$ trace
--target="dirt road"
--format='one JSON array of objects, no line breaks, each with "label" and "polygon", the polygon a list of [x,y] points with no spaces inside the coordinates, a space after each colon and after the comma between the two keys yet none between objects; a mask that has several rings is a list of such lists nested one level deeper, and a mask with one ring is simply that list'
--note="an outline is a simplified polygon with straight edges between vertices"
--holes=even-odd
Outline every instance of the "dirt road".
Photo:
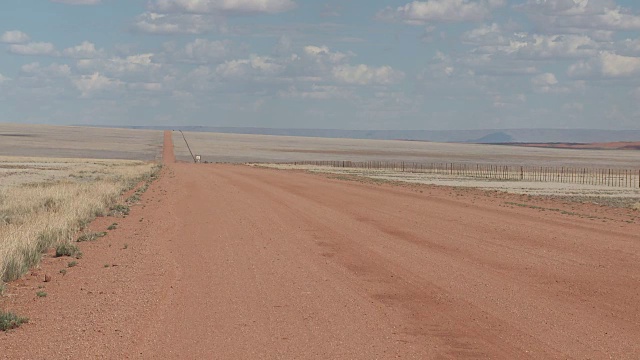
[{"label": "dirt road", "polygon": [[[76,353],[128,358],[247,359],[501,358],[638,358],[640,354],[640,252],[639,225],[613,220],[590,219],[527,208],[506,208],[503,200],[470,192],[431,187],[399,187],[330,179],[316,175],[241,166],[169,163],[152,196],[137,213],[147,232],[140,245],[153,262],[142,256],[129,261],[138,276],[129,276],[140,293],[119,293],[103,328],[129,321],[126,335],[116,338],[107,331],[82,339],[66,336],[67,341],[92,342],[94,351]],[[34,335],[31,324],[3,338],[10,354],[23,336]],[[35,342],[44,349],[60,334],[50,334],[48,339]],[[124,231],[136,232],[137,221],[131,220]],[[107,280],[104,289],[117,289],[121,284]],[[164,159],[173,160],[170,151]]]}]

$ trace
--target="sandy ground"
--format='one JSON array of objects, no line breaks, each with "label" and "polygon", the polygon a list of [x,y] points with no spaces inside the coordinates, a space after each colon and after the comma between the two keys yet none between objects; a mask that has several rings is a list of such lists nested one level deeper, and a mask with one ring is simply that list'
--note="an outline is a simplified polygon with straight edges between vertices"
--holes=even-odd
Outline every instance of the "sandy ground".
[{"label": "sandy ground", "polygon": [[[90,358],[191,359],[195,358],[368,359],[550,358],[635,359],[640,357],[640,295],[638,288],[640,250],[638,212],[594,206],[531,200],[525,196],[423,185],[364,184],[317,175],[235,165],[173,164],[171,151],[164,152],[168,163],[160,180],[153,185],[127,219],[118,219],[120,227],[98,242],[81,244],[86,256],[64,276],[57,272],[69,259],[47,259],[37,273],[11,285],[0,305],[32,318],[30,323],[0,336],[0,357],[15,359]],[[93,226],[101,228],[115,220],[101,217]],[[49,294],[45,299],[34,296],[39,285]],[[43,273],[53,273],[53,282],[42,283]],[[170,136],[166,136],[166,149],[170,149]]]},{"label": "sandy ground", "polygon": [[442,186],[478,188],[484,190],[496,190],[516,194],[589,198],[612,198],[629,199],[630,204],[640,200],[640,188],[630,188],[609,186],[552,182],[515,181],[495,180],[453,175],[428,173],[416,173],[388,170],[377,170],[354,168],[343,168],[320,166],[281,164],[272,164],[262,163],[249,165],[253,166],[289,170],[302,170],[313,173],[335,174],[339,179],[341,175],[361,177],[383,181],[397,181],[418,184],[428,184]]},{"label": "sandy ground", "polygon": [[[388,161],[426,163],[461,163],[528,166],[610,168],[627,168],[640,170],[640,151],[622,150],[589,150],[530,148],[515,146],[443,143],[407,141],[346,139],[227,134],[184,132],[194,153],[204,156],[202,161],[243,163],[258,162],[276,163],[302,161]],[[176,155],[179,160],[191,161],[191,157],[182,137],[179,132],[175,132],[173,139],[176,149]]]},{"label": "sandy ground", "polygon": [[32,125],[0,123],[0,156],[46,157],[59,158],[125,159],[132,160],[155,160],[161,152],[163,140],[162,131],[120,129],[68,126]]}]

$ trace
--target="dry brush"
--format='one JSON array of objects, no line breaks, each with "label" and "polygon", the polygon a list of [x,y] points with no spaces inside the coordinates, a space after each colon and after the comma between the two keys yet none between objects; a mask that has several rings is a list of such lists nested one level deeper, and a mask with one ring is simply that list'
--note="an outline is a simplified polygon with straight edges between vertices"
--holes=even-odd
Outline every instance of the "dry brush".
[{"label": "dry brush", "polygon": [[159,165],[137,161],[85,160],[7,158],[3,156],[0,160],[0,168],[12,170],[0,174],[0,280],[5,282],[15,280],[40,262],[43,254],[50,248],[75,242],[77,234],[95,217],[106,215],[110,208],[114,206],[125,192],[132,189],[140,182],[155,177],[159,169]]}]

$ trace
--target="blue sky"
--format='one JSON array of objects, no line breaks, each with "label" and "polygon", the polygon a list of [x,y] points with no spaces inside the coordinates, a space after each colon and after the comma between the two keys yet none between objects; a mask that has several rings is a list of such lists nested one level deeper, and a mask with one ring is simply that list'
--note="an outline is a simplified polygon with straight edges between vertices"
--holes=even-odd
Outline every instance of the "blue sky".
[{"label": "blue sky", "polygon": [[640,2],[629,0],[443,0],[411,1],[373,0],[367,1],[225,0],[5,0],[0,5],[0,122],[114,125],[183,125],[361,129],[404,129],[569,128],[640,129]]}]

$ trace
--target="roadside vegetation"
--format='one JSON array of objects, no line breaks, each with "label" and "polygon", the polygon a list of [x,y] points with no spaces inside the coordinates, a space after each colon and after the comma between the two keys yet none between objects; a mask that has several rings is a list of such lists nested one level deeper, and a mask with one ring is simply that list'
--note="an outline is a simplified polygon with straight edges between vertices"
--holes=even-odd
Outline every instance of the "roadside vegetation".
[{"label": "roadside vegetation", "polygon": [[159,165],[137,161],[110,160],[48,159],[0,157],[0,283],[17,279],[40,262],[43,254],[50,248],[56,248],[56,256],[70,256],[79,258],[81,254],[74,242],[93,241],[107,233],[85,233],[78,236],[95,217],[110,215],[123,216],[128,213],[129,207],[117,204],[124,193],[135,188],[142,181],[145,187],[158,176]]},{"label": "roadside vegetation", "polygon": [[23,324],[28,322],[27,318],[16,315],[15,313],[0,311],[0,331],[6,331],[17,328]]}]

